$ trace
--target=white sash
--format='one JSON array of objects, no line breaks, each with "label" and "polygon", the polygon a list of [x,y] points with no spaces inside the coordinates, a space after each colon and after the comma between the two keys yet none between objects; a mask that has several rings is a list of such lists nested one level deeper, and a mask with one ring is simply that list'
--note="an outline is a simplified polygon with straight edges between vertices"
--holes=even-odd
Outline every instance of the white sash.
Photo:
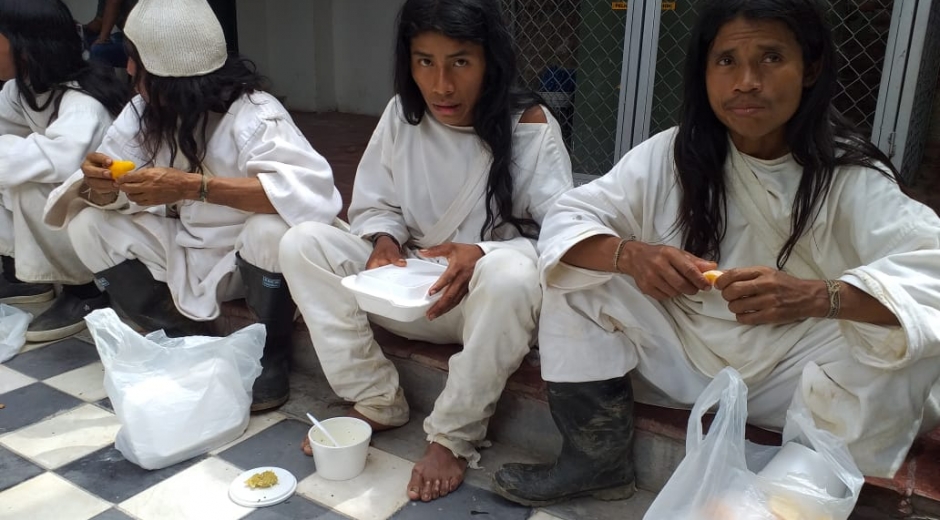
[{"label": "white sash", "polygon": [[[728,177],[730,198],[738,203],[739,208],[746,220],[757,228],[757,237],[772,251],[779,251],[788,238],[790,233],[766,217],[765,213],[760,210],[760,205],[768,209],[771,203],[766,192],[760,185],[755,173],[734,145],[729,141],[731,160],[731,171]],[[826,277],[820,268],[812,259],[812,254],[805,248],[802,236],[795,246],[786,264],[786,271],[801,279],[825,279]]]}]

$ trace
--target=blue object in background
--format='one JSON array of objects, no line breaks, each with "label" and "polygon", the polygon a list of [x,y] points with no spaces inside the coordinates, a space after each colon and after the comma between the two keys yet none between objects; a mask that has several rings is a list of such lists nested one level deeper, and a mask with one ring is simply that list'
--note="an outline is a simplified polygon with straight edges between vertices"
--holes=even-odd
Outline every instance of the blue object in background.
[{"label": "blue object in background", "polygon": [[542,73],[540,77],[540,91],[545,92],[560,92],[573,93],[576,88],[576,70],[564,68],[557,66],[548,66]]}]

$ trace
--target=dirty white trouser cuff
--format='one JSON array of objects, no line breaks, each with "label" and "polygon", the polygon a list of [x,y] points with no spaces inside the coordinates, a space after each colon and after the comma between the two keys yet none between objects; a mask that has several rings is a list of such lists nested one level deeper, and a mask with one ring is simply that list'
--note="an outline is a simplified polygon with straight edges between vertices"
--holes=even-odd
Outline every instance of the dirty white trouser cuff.
[{"label": "dirty white trouser cuff", "polygon": [[407,421],[409,410],[400,388],[397,370],[384,355],[372,335],[369,320],[396,334],[412,339],[438,343],[463,343],[463,350],[450,358],[447,382],[424,426],[429,440],[443,445],[475,467],[479,457],[476,447],[484,446],[487,424],[509,376],[518,368],[533,342],[541,300],[537,269],[534,260],[516,251],[497,249],[484,256],[477,264],[467,295],[459,306],[434,321],[422,319],[406,324],[366,313],[359,308],[353,295],[340,284],[341,277],[361,272],[373,249],[369,242],[329,225],[305,222],[289,231],[281,242],[280,260],[284,275],[307,325],[324,373],[337,395],[355,403],[356,411],[381,424],[400,425]]},{"label": "dirty white trouser cuff", "polygon": [[93,281],[93,275],[77,256],[66,231],[52,229],[43,223],[43,212],[48,196],[57,184],[25,183],[21,185],[0,190],[0,254],[16,258],[16,278],[26,282],[60,283],[72,285],[80,285]]},{"label": "dirty white trouser cuff", "polygon": [[[748,386],[748,421],[754,424],[780,430],[783,426],[794,395],[799,392],[817,425],[844,439],[863,473],[872,476],[890,476],[897,470],[918,432],[938,425],[936,410],[925,410],[925,404],[935,407],[940,391],[936,385],[940,376],[940,359],[930,358],[900,370],[886,371],[865,365],[854,359],[836,320],[819,320],[817,324],[791,348],[788,355],[762,380]],[[598,287],[568,293],[554,288],[545,288],[539,339],[543,378],[554,382],[579,382],[603,380],[621,376],[633,370],[672,400],[690,407],[711,379],[691,364],[673,327],[674,323],[661,305],[642,295],[631,277],[619,276]],[[759,348],[759,345],[746,345],[742,348]]]},{"label": "dirty white trouser cuff", "polygon": [[289,227],[278,215],[259,214],[248,217],[234,243],[227,247],[205,248],[187,248],[178,244],[177,237],[183,231],[181,221],[149,213],[124,214],[114,211],[88,207],[74,216],[67,229],[79,258],[92,272],[97,273],[130,259],[138,259],[146,266],[156,280],[167,283],[181,312],[195,320],[213,319],[218,312],[218,302],[241,298],[243,294],[243,285],[233,257],[235,250],[249,263],[267,271],[278,272],[277,248],[281,238]]}]

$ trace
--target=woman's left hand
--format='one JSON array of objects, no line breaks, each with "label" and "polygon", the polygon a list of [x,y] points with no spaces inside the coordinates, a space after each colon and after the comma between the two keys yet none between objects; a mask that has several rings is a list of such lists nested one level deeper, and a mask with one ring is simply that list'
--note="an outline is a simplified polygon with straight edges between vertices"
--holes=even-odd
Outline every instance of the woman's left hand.
[{"label": "woman's left hand", "polygon": [[762,266],[726,270],[718,279],[715,286],[728,303],[729,310],[735,314],[738,322],[746,324],[781,324],[794,322],[813,317],[822,317],[826,313],[821,304],[828,308],[828,298],[825,282],[818,280],[806,280],[797,278],[778,270]]},{"label": "woman's left hand", "polygon": [[197,198],[201,184],[201,175],[182,171],[174,168],[156,167],[152,168],[143,168],[126,174],[115,181],[121,191],[125,192],[128,199],[140,205],[151,206],[176,203],[182,200]]},{"label": "woman's left hand", "polygon": [[429,295],[433,295],[443,290],[442,296],[428,311],[426,315],[429,320],[433,320],[451,310],[459,304],[469,291],[469,283],[474,272],[476,262],[485,255],[483,251],[478,245],[457,243],[447,243],[419,251],[420,255],[426,257],[443,257],[447,259],[448,265],[447,269],[429,290]]}]

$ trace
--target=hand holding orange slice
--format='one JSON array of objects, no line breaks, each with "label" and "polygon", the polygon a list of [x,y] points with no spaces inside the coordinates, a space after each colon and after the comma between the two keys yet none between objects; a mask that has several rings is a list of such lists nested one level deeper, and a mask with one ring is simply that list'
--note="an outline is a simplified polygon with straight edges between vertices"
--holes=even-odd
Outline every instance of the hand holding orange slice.
[{"label": "hand holding orange slice", "polygon": [[117,179],[135,169],[136,169],[135,163],[131,161],[121,160],[116,160],[111,163],[110,169],[113,179]]},{"label": "hand holding orange slice", "polygon": [[720,276],[724,274],[723,271],[717,270],[710,270],[702,273],[705,278],[710,284],[714,286],[717,280]]}]

